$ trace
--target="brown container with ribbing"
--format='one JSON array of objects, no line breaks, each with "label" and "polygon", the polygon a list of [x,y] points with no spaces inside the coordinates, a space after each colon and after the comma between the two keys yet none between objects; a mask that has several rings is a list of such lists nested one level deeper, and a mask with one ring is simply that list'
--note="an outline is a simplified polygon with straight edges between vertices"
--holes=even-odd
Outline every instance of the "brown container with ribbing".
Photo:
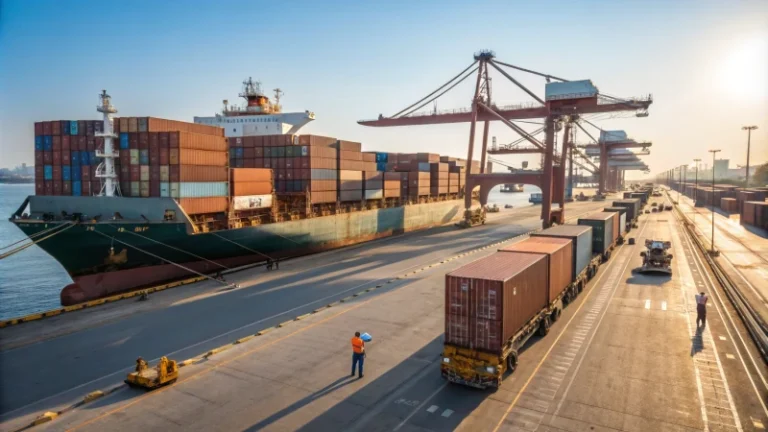
[{"label": "brown container with ribbing", "polygon": [[548,298],[550,303],[554,301],[568,286],[572,282],[573,270],[573,245],[570,239],[547,237],[529,237],[529,238],[514,244],[499,249],[500,252],[514,252],[540,254],[546,255],[548,260],[547,264],[549,271]]},{"label": "brown container with ribbing", "polygon": [[[350,152],[361,153],[362,149],[361,143],[341,140],[338,140],[334,147],[336,148],[341,152]],[[362,155],[361,157],[357,160],[362,160]]]},{"label": "brown container with ribbing", "polygon": [[183,198],[177,199],[179,204],[187,214],[193,214],[214,213],[225,212],[228,207],[228,197],[206,197],[204,198]]},{"label": "brown container with ribbing", "polygon": [[187,165],[222,166],[226,167],[228,160],[227,153],[201,150],[181,149],[175,149],[173,147],[170,151],[170,164]]},{"label": "brown container with ribbing", "polygon": [[239,196],[262,195],[271,194],[273,191],[273,182],[270,180],[268,181],[234,182],[230,183],[232,196]]},{"label": "brown container with ribbing", "polygon": [[171,148],[194,149],[199,150],[227,152],[229,147],[227,139],[221,136],[211,135],[189,132],[172,131],[168,132],[169,138],[169,145]]},{"label": "brown container with ribbing", "polygon": [[337,191],[333,190],[331,191],[312,191],[310,194],[310,200],[313,204],[326,203],[333,203],[337,201]]},{"label": "brown container with ribbing", "polygon": [[[144,117],[140,118],[132,117],[128,117],[128,132],[139,132],[139,123],[142,123],[141,132],[176,132],[174,131],[189,132],[224,137],[224,129],[219,127],[179,121],[150,117]],[[146,129],[142,126],[146,125]]]},{"label": "brown container with ribbing", "polygon": [[171,165],[169,169],[170,182],[221,182],[228,181],[227,167],[219,166],[187,165]]},{"label": "brown container with ribbing", "polygon": [[[338,141],[334,138],[315,135],[298,135],[298,145],[307,146],[330,147],[334,145]],[[264,146],[267,146],[267,138],[265,135],[265,142]]]},{"label": "brown container with ribbing", "polygon": [[445,343],[465,348],[474,349],[499,354],[508,340],[549,304],[547,291],[548,275],[546,255],[514,252],[498,252],[487,257],[477,260],[447,274],[445,282]]}]

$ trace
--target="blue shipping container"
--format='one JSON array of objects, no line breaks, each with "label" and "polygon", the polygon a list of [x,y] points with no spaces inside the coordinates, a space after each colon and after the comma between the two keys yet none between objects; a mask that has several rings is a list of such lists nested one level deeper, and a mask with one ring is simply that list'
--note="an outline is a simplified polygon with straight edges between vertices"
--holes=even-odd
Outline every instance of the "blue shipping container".
[{"label": "blue shipping container", "polygon": [[82,178],[82,174],[80,166],[76,166],[71,169],[71,179],[74,181],[80,181]]},{"label": "blue shipping container", "polygon": [[383,162],[385,163],[388,162],[388,154],[386,153],[377,153],[375,154],[376,158],[376,163]]},{"label": "blue shipping container", "polygon": [[120,133],[120,149],[129,149],[129,140],[128,133]]},{"label": "blue shipping container", "polygon": [[62,179],[65,181],[71,181],[71,166],[67,165],[63,165],[65,166],[62,166]]},{"label": "blue shipping container", "polygon": [[72,166],[79,166],[80,164],[80,158],[79,151],[71,151],[71,155],[70,157]]},{"label": "blue shipping container", "polygon": [[70,135],[70,126],[71,122],[69,121],[62,121],[62,129],[61,134],[64,135]]},{"label": "blue shipping container", "polygon": [[387,167],[387,162],[377,162],[377,171],[386,171]]},{"label": "blue shipping container", "polygon": [[78,122],[76,121],[70,121],[70,134],[73,135],[78,135]]},{"label": "blue shipping container", "polygon": [[179,188],[179,194],[180,198],[218,197],[224,196],[228,195],[228,182],[181,182]]},{"label": "blue shipping container", "polygon": [[35,139],[35,149],[36,151],[40,151],[44,150],[43,136],[36,136]]},{"label": "blue shipping container", "polygon": [[89,156],[89,160],[91,165],[98,165],[99,162],[96,156],[96,151],[91,151]]},{"label": "blue shipping container", "polygon": [[81,151],[80,154],[80,164],[83,165],[90,165],[90,153],[87,151]]},{"label": "blue shipping container", "polygon": [[243,158],[243,148],[235,148],[235,152],[236,158]]},{"label": "blue shipping container", "polygon": [[140,150],[139,155],[139,164],[142,165],[149,165],[149,151],[147,150]]},{"label": "blue shipping container", "polygon": [[76,180],[72,182],[72,192],[74,196],[81,196],[82,194],[82,184],[80,180]]},{"label": "blue shipping container", "polygon": [[47,135],[43,137],[43,149],[47,151],[52,151],[52,136]]},{"label": "blue shipping container", "polygon": [[47,180],[52,180],[53,178],[53,176],[52,165],[45,165],[44,168],[44,179]]}]

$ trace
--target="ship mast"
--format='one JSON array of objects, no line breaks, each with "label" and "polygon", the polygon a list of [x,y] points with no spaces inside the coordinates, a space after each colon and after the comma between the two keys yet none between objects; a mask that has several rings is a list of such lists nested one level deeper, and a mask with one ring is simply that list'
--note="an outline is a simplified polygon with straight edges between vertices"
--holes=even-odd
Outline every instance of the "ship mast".
[{"label": "ship mast", "polygon": [[119,155],[113,144],[113,139],[117,137],[114,133],[112,114],[117,113],[117,109],[111,105],[111,98],[106,92],[106,90],[102,90],[100,96],[100,105],[97,106],[97,111],[103,113],[103,125],[102,132],[96,133],[96,137],[104,137],[104,149],[96,149],[96,156],[104,159],[97,168],[95,177],[103,179],[101,192],[97,195],[111,197],[121,195],[119,184],[115,170],[115,160]]}]

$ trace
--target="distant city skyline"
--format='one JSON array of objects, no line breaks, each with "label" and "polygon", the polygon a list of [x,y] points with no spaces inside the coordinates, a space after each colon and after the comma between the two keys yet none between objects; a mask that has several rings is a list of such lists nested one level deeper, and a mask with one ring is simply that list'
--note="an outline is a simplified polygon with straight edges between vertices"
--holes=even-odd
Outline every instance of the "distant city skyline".
[{"label": "distant city skyline", "polygon": [[[389,2],[385,3],[193,1],[177,4],[142,0],[112,3],[4,0],[0,20],[0,116],[0,148],[3,164],[33,163],[33,121],[64,119],[99,119],[95,109],[98,92],[107,88],[122,116],[154,116],[188,121],[220,110],[222,100],[236,101],[242,80],[250,76],[261,81],[269,95],[277,86],[285,92],[281,102],[286,111],[314,111],[317,119],[301,131],[363,142],[364,149],[397,152],[434,152],[467,157],[468,124],[397,128],[365,128],[356,120],[392,114],[423,97],[464,68],[479,49],[493,49],[500,60],[571,79],[591,79],[603,93],[626,97],[654,94],[649,118],[600,115],[589,119],[606,130],[623,129],[634,139],[652,141],[651,155],[642,157],[654,174],[708,155],[709,148],[722,148],[720,156],[740,165],[746,162],[746,133],[740,127],[753,123],[751,161],[768,161],[768,1],[584,2]],[[492,94],[499,105],[532,101],[497,73]],[[438,100],[437,109],[466,108],[470,103],[473,83],[465,82]],[[539,95],[543,94],[544,80],[519,73],[512,74]],[[498,121],[490,131],[502,144],[518,137]],[[524,159],[536,165],[539,160],[531,155],[500,158],[518,167]],[[628,179],[644,176],[638,172],[629,172]]]}]

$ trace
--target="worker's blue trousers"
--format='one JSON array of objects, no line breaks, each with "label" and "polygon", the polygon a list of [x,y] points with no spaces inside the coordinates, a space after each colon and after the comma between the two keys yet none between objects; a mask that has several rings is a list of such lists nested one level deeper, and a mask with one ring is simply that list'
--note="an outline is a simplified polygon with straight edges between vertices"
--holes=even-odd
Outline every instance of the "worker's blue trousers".
[{"label": "worker's blue trousers", "polygon": [[358,375],[362,376],[363,374],[363,366],[365,355],[362,353],[353,353],[351,375],[354,375],[355,371],[355,367],[358,366]]}]

